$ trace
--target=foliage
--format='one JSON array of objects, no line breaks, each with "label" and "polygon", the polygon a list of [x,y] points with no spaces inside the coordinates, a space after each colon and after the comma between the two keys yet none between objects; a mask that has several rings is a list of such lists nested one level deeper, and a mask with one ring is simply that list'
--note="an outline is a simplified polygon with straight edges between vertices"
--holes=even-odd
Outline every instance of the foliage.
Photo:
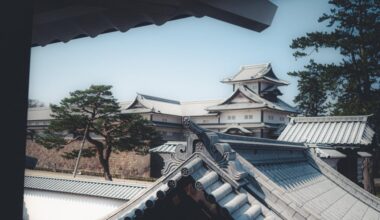
[{"label": "foliage", "polygon": [[298,108],[304,115],[308,116],[312,116],[326,113],[326,109],[328,108],[327,97],[325,90],[326,85],[323,81],[323,76],[318,70],[324,67],[323,65],[315,63],[312,59],[309,65],[305,66],[305,70],[296,72],[289,72],[288,74],[292,76],[296,76],[300,78],[298,82],[298,90],[303,92],[295,97],[294,101],[298,104]]},{"label": "foliage", "polygon": [[[147,153],[148,148],[162,143],[161,137],[150,124],[139,115],[131,114],[121,114],[119,105],[110,90],[112,86],[98,85],[92,85],[90,88],[71,92],[69,97],[64,98],[59,105],[51,105],[52,115],[54,119],[50,124],[48,130],[37,138],[37,142],[49,149],[60,149],[66,146],[70,143],[84,137],[93,147],[83,150],[83,156],[90,157],[97,156],[103,168],[105,178],[112,181],[112,177],[109,170],[109,159],[111,152],[128,151],[133,150],[142,153]],[[71,152],[64,153],[63,157],[69,159],[75,158],[78,152],[75,150]],[[89,132],[85,132],[87,126]]]},{"label": "foliage", "polygon": [[[295,99],[295,102],[305,115],[320,115],[326,112],[327,107],[331,107],[331,114],[341,115],[358,114],[374,114],[373,121],[378,130],[380,126],[380,73],[379,69],[380,47],[380,15],[380,2],[376,0],[330,0],[329,2],[332,6],[330,13],[324,14],[319,18],[318,22],[327,22],[327,26],[332,31],[326,32],[314,32],[308,33],[304,36],[294,39],[290,47],[296,50],[293,55],[297,58],[306,57],[315,52],[319,52],[320,48],[330,48],[334,49],[340,53],[342,60],[336,64],[321,64],[310,61],[309,65],[303,70],[290,73],[289,74],[299,78],[299,93]],[[317,85],[321,89],[316,89]]]}]

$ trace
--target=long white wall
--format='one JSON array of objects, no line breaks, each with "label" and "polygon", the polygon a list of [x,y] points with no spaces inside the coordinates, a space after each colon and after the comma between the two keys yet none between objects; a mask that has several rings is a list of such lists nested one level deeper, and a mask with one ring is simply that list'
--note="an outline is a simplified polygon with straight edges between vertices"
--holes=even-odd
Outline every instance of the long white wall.
[{"label": "long white wall", "polygon": [[161,114],[153,114],[153,121],[165,122],[172,123],[181,124],[182,122],[182,117],[180,116],[176,116]]},{"label": "long white wall", "polygon": [[260,122],[261,118],[261,114],[260,110],[254,109],[249,109],[247,110],[241,110],[225,111],[221,113],[220,118],[220,122],[223,123],[255,123]]},{"label": "long white wall", "polygon": [[24,192],[24,207],[23,220],[69,220],[94,220],[103,218],[126,202],[126,201],[108,199],[95,197],[75,195],[71,194],[25,189]]},{"label": "long white wall", "polygon": [[198,124],[213,124],[218,123],[218,116],[192,116],[190,117],[192,121]]},{"label": "long white wall", "polygon": [[269,123],[283,124],[288,123],[289,119],[287,116],[288,114],[285,112],[280,112],[268,110],[264,110],[264,116],[263,121]]}]

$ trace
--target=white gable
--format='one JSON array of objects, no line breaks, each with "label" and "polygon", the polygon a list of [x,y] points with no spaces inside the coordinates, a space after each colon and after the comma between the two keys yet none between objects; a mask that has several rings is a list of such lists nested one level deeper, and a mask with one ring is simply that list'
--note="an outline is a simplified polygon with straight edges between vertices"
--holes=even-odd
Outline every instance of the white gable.
[{"label": "white gable", "polygon": [[250,99],[249,99],[244,95],[240,92],[239,93],[235,95],[236,96],[232,98],[228,103],[228,104],[241,103],[252,103],[254,102]]}]

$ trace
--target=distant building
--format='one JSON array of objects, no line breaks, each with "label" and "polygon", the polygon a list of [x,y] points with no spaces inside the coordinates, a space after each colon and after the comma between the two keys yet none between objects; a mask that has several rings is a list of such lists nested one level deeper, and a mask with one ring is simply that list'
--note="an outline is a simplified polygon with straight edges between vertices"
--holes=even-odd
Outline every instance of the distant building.
[{"label": "distant building", "polygon": [[279,79],[274,73],[270,63],[263,64],[247,66],[243,66],[237,74],[230,78],[224,79],[222,82],[233,86],[233,93],[219,104],[207,107],[206,110],[211,114],[216,114],[213,118],[209,116],[209,123],[205,117],[192,117],[193,121],[206,128],[227,133],[245,134],[251,136],[259,137],[276,138],[279,133],[277,132],[280,127],[288,122],[288,116],[297,113],[296,109],[286,103],[279,98],[282,94],[278,87],[288,85],[288,83]]},{"label": "distant building", "polygon": [[287,116],[298,113],[295,109],[277,97],[283,94],[277,87],[287,85],[288,83],[277,78],[272,69],[271,64],[266,64],[244,66],[235,76],[223,80],[222,82],[233,86],[233,92],[229,97],[224,100],[196,101],[192,102],[181,102],[142,94],[138,94],[136,98],[122,113],[138,113],[143,115],[147,119],[153,122],[166,139],[173,141],[184,140],[182,125],[183,117],[190,117],[192,121],[207,129],[226,133],[241,134],[249,136],[276,138],[279,134],[278,129],[289,121]]},{"label": "distant building", "polygon": [[277,140],[300,143],[304,143],[313,148],[315,153],[328,164],[354,182],[363,185],[364,178],[369,178],[368,169],[364,166],[368,166],[367,161],[371,162],[373,150],[373,141],[375,133],[368,123],[368,115],[358,115],[356,116],[335,116],[313,117],[292,117],[290,121]]},{"label": "distant building", "polygon": [[[222,80],[221,82],[232,86],[232,94],[224,100],[193,101],[189,102],[182,102],[149,95],[137,94],[136,98],[131,102],[121,102],[122,114],[137,113],[153,123],[157,130],[161,133],[165,140],[172,141],[178,141],[185,140],[185,133],[182,127],[182,122],[184,117],[190,117],[192,121],[207,129],[220,132],[250,136],[272,138],[276,138],[279,134],[279,129],[289,122],[288,116],[298,113],[294,108],[277,97],[283,95],[278,87],[288,85],[288,83],[279,79],[274,73],[270,63],[257,65],[243,66],[238,73],[230,78]],[[28,126],[29,130],[40,130],[45,129],[51,119],[49,108],[35,108],[28,111]]]}]

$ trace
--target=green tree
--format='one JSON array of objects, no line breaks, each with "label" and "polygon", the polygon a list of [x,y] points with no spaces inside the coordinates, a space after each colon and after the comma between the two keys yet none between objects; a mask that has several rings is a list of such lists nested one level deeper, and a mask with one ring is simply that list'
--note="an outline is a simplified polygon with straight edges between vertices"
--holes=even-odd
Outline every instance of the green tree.
[{"label": "green tree", "polygon": [[[314,32],[308,33],[304,36],[294,39],[290,47],[296,50],[293,55],[297,58],[309,56],[311,53],[318,52],[322,48],[331,48],[337,50],[340,54],[342,59],[339,63],[321,64],[310,61],[311,69],[306,66],[305,70],[289,73],[293,76],[299,77],[299,82],[307,81],[313,75],[318,74],[318,84],[322,86],[325,96],[319,94],[319,91],[313,95],[319,104],[330,106],[326,104],[331,103],[331,113],[336,115],[357,114],[374,114],[373,121],[377,129],[380,127],[380,73],[379,69],[380,47],[380,1],[374,0],[330,0],[329,2],[332,6],[330,13],[324,14],[319,18],[318,22],[327,22],[327,27],[331,29],[329,32]],[[303,87],[301,85],[299,93],[295,101],[297,105],[300,104],[305,105],[302,100],[310,100],[311,109],[315,100],[307,98],[310,94],[307,86]],[[322,114],[324,109],[320,109],[316,114]],[[304,112],[313,112],[308,109],[303,109]]]},{"label": "green tree", "polygon": [[294,100],[297,105],[298,109],[306,116],[315,116],[320,115],[326,113],[326,109],[328,108],[327,96],[325,90],[326,85],[323,81],[323,75],[322,77],[318,69],[322,68],[320,64],[316,64],[312,59],[309,65],[305,66],[305,70],[296,72],[289,72],[288,75],[295,76],[299,77],[298,84],[298,90],[303,92],[297,95]]},{"label": "green tree", "polygon": [[[62,149],[70,143],[84,137],[93,147],[83,150],[82,156],[87,157],[97,157],[103,169],[104,176],[106,180],[112,180],[109,164],[109,159],[112,152],[127,151],[133,150],[142,153],[147,153],[150,146],[155,146],[162,143],[161,137],[150,124],[139,115],[135,114],[120,114],[120,107],[110,90],[112,86],[98,85],[92,85],[90,88],[71,92],[69,97],[62,99],[59,105],[50,105],[52,113],[53,120],[44,134],[37,137],[37,142],[49,149]],[[62,156],[67,159],[74,159],[78,154],[78,150],[64,153]],[[89,132],[85,132],[87,126]]]},{"label": "green tree", "polygon": [[[306,66],[305,70],[289,73],[291,75],[299,78],[299,93],[294,101],[305,114],[309,114],[318,115],[323,114],[327,106],[331,107],[329,113],[334,115],[367,114],[374,114],[370,119],[378,135],[380,131],[380,57],[380,1],[376,0],[330,0],[331,8],[329,13],[325,13],[319,18],[318,22],[327,22],[327,27],[330,31],[322,32],[316,31],[297,38],[292,41],[290,48],[295,49],[294,56],[296,58],[307,57],[313,53],[317,53],[324,48],[334,49],[341,55],[341,61],[337,63],[323,64],[311,62],[308,64],[314,68]],[[317,78],[315,84],[321,86],[322,90],[311,89],[312,85],[307,86],[311,78]],[[315,108],[316,103],[323,108]]]}]

